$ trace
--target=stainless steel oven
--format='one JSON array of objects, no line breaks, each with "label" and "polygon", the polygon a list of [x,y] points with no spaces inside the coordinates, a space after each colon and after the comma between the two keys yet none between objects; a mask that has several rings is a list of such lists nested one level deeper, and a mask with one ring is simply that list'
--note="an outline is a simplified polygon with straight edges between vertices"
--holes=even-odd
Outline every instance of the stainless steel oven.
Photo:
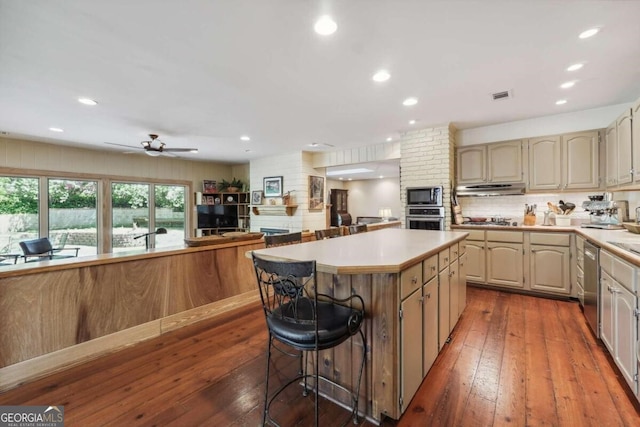
[{"label": "stainless steel oven", "polygon": [[444,207],[407,206],[406,215],[406,228],[410,229],[433,230],[444,230]]}]

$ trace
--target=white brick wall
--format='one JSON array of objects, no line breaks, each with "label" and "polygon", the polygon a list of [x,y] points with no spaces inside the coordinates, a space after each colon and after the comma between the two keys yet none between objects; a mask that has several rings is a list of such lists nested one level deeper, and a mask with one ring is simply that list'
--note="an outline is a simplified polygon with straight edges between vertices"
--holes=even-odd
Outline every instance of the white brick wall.
[{"label": "white brick wall", "polygon": [[[283,176],[283,192],[292,191],[292,204],[297,204],[298,206],[293,215],[289,216],[256,215],[251,212],[251,231],[260,231],[261,227],[287,229],[293,232],[308,230],[312,231],[325,228],[325,210],[309,211],[308,206],[308,191],[309,175],[324,176],[324,172],[319,172],[312,167],[313,153],[300,152],[263,158],[251,161],[250,166],[250,191],[263,190],[263,178],[273,176]],[[325,180],[325,205],[327,194]],[[263,199],[263,203],[268,204],[268,199]]]},{"label": "white brick wall", "polygon": [[443,202],[445,209],[446,222],[445,227],[449,229],[451,221],[451,208],[450,199],[452,180],[454,173],[454,161],[455,129],[450,125],[441,126],[408,132],[401,137],[401,156],[400,160],[401,170],[401,186],[400,193],[402,209],[401,217],[404,227],[406,199],[406,188],[410,187],[433,186],[441,185],[444,189],[443,194]]}]

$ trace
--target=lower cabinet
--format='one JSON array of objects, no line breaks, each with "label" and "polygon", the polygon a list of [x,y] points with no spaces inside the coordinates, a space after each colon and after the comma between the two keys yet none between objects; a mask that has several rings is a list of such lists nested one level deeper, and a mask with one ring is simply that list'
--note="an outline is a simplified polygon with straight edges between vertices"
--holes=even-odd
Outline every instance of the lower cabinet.
[{"label": "lower cabinet", "polygon": [[523,243],[517,243],[493,242],[487,242],[487,283],[497,285],[515,288],[524,288],[523,265]]},{"label": "lower cabinet", "polygon": [[[439,352],[446,343],[451,331],[455,326],[466,304],[466,282],[464,274],[464,262],[466,254],[458,251],[468,251],[467,245],[455,243],[450,247],[416,265],[409,267],[400,274],[400,309],[399,313],[400,325],[400,365],[399,369],[400,381],[400,392],[399,401],[401,412],[405,410],[426,375],[432,366]],[[414,286],[417,280],[423,285],[418,287]]]},{"label": "lower cabinet", "polygon": [[530,252],[530,287],[532,290],[564,294],[568,295],[571,293],[570,270],[570,247],[535,245],[531,245]]},{"label": "lower cabinet", "polygon": [[638,299],[636,295],[638,269],[613,255],[605,251],[601,251],[600,310],[600,337],[613,358],[624,378],[635,394],[639,392],[637,375],[638,371],[637,350],[638,352],[638,319],[636,315],[638,311]]}]

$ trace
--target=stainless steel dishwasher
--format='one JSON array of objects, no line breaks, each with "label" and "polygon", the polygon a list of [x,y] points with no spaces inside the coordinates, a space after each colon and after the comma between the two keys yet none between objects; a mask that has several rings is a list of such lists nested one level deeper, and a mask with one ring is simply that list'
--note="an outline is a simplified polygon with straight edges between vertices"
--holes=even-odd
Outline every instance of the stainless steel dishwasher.
[{"label": "stainless steel dishwasher", "polygon": [[599,290],[600,273],[599,264],[599,252],[600,248],[585,240],[584,247],[584,305],[583,310],[585,317],[596,337],[600,337],[599,325],[600,321],[599,316],[599,303],[600,299]]}]

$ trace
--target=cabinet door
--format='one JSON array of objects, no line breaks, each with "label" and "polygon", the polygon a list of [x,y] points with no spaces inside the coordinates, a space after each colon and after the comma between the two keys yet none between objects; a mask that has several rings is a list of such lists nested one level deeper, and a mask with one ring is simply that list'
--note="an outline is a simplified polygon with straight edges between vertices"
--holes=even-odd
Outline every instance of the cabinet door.
[{"label": "cabinet door", "polygon": [[458,273],[459,279],[459,286],[458,295],[459,299],[458,306],[458,319],[466,307],[467,294],[466,289],[467,291],[466,279],[467,275],[466,271],[467,259],[467,254],[465,253],[460,256],[459,261]]},{"label": "cabinet door", "polygon": [[484,283],[486,280],[485,246],[484,241],[467,241],[466,252],[467,259],[466,266],[466,274],[467,280],[471,282]]},{"label": "cabinet door", "polygon": [[404,411],[421,383],[423,377],[422,372],[422,291],[418,289],[401,303],[400,333],[401,347],[401,353],[400,357],[401,361],[400,369],[401,383],[401,397],[404,404],[400,411]]},{"label": "cabinet door", "polygon": [[524,178],[523,171],[522,140],[513,141],[495,144],[491,144],[487,146],[487,156],[488,160],[487,167],[487,178],[489,182],[497,183],[504,182],[522,182]]},{"label": "cabinet door", "polygon": [[534,290],[554,293],[557,294],[569,295],[571,291],[570,272],[570,247],[531,245],[530,258],[530,288]]},{"label": "cabinet door", "polygon": [[633,157],[634,179],[635,182],[640,182],[640,99],[632,107],[632,137]]},{"label": "cabinet door", "polygon": [[449,305],[449,333],[453,330],[458,320],[459,308],[458,306],[459,302],[459,298],[460,278],[458,270],[458,260],[452,262],[450,266],[449,281],[450,290]]},{"label": "cabinet door", "polygon": [[584,189],[595,189],[599,187],[599,160],[598,131],[584,132],[574,133],[562,136],[564,175],[563,177],[564,181],[563,189],[567,190]]},{"label": "cabinet door", "polygon": [[631,109],[627,109],[617,120],[617,185],[632,183],[632,130]]},{"label": "cabinet door", "polygon": [[457,152],[457,184],[465,184],[485,182],[487,180],[486,173],[486,146],[472,146],[474,147],[459,148]]},{"label": "cabinet door", "polygon": [[515,243],[491,242],[487,242],[487,282],[491,284],[515,288],[524,288],[523,273],[523,244]]},{"label": "cabinet door", "polygon": [[606,187],[616,186],[617,172],[617,134],[616,123],[614,122],[606,129],[605,133],[606,155]]},{"label": "cabinet door", "polygon": [[557,190],[561,188],[562,175],[561,160],[561,145],[560,136],[551,136],[545,137],[533,138],[529,140],[529,190]]},{"label": "cabinet door", "polygon": [[611,354],[614,354],[613,340],[614,336],[613,296],[612,289],[614,282],[613,278],[605,271],[601,270],[600,289],[600,304],[599,308],[600,312],[600,337],[603,342]]},{"label": "cabinet door", "polygon": [[439,316],[438,317],[439,326],[438,331],[439,350],[441,350],[449,337],[449,321],[450,293],[449,268],[447,267],[439,273],[439,282],[438,305]]},{"label": "cabinet door", "polygon": [[614,310],[615,316],[613,345],[614,343],[614,359],[625,379],[635,394],[637,391],[637,385],[633,378],[637,372],[636,353],[637,325],[634,313],[636,306],[636,296],[621,285],[616,283],[614,291]]},{"label": "cabinet door", "polygon": [[423,286],[423,364],[422,377],[426,376],[429,370],[437,357],[439,349],[438,332],[438,295],[438,277],[434,277]]}]

